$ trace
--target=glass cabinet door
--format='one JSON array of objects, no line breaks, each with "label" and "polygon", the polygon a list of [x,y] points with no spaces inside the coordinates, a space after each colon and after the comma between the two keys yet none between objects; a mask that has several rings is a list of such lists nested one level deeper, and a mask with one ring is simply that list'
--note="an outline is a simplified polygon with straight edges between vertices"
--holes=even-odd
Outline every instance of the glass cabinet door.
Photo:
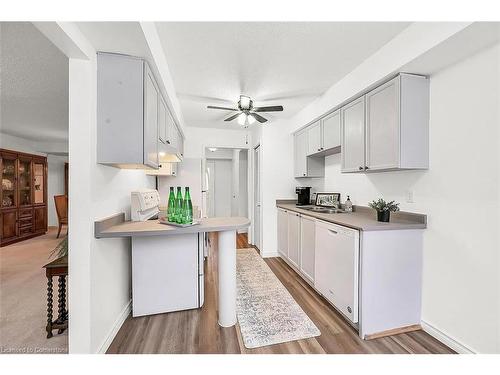
[{"label": "glass cabinet door", "polygon": [[17,206],[16,197],[16,162],[15,158],[10,159],[6,156],[2,155],[2,187],[1,206],[5,208],[8,207],[13,207]]},{"label": "glass cabinet door", "polygon": [[46,203],[44,202],[45,196],[44,192],[45,190],[45,183],[44,164],[35,162],[34,165],[34,203],[37,204]]},{"label": "glass cabinet door", "polygon": [[19,162],[18,172],[19,192],[19,206],[32,205],[32,182],[31,159],[21,159],[20,157]]}]

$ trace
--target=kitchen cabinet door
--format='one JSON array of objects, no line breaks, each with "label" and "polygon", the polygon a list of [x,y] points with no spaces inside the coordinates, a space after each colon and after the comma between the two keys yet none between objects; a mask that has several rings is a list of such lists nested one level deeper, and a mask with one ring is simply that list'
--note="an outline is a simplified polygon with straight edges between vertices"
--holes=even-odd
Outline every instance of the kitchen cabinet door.
[{"label": "kitchen cabinet door", "polygon": [[341,108],[341,130],[342,128],[341,147],[342,150],[341,155],[342,172],[347,172],[364,171],[365,161],[365,97],[363,96]]},{"label": "kitchen cabinet door", "polygon": [[355,324],[358,320],[358,288],[359,266],[359,232],[348,228],[333,224],[317,221],[316,226],[315,240],[316,242],[315,265],[315,287],[340,311]]},{"label": "kitchen cabinet door", "polygon": [[288,221],[287,225],[288,229],[288,259],[293,266],[299,268],[300,260],[300,214],[293,212],[288,212]]},{"label": "kitchen cabinet door", "polygon": [[0,215],[1,215],[1,239],[3,243],[9,240],[14,239],[18,236],[18,212],[16,208],[12,210],[3,210]]},{"label": "kitchen cabinet door", "polygon": [[282,209],[278,209],[277,218],[277,227],[278,233],[277,237],[278,241],[278,251],[281,256],[288,259],[288,212]]},{"label": "kitchen cabinet door", "polygon": [[160,94],[159,97],[158,119],[159,133],[159,141],[164,144],[167,144],[167,107],[163,98]]},{"label": "kitchen cabinet door", "polygon": [[341,133],[340,129],[341,125],[341,121],[340,110],[338,110],[328,115],[322,120],[322,141],[323,139],[322,146],[324,150],[328,150],[336,147],[340,147],[341,141]]},{"label": "kitchen cabinet door", "polygon": [[399,167],[400,159],[400,106],[399,102],[400,94],[400,78],[399,76],[366,94],[366,168],[372,170],[379,170],[395,168]]},{"label": "kitchen cabinet door", "polygon": [[144,124],[144,164],[153,168],[158,168],[158,121],[159,91],[152,73],[145,62],[145,85],[144,89],[145,101]]},{"label": "kitchen cabinet door", "polygon": [[307,150],[307,155],[315,154],[322,151],[322,138],[321,123],[322,122],[318,121],[307,128],[306,127],[308,141],[307,142],[308,145]]},{"label": "kitchen cabinet door", "polygon": [[307,144],[308,135],[306,131],[302,131],[295,135],[294,156],[295,177],[307,177],[307,152],[308,142]]},{"label": "kitchen cabinet door", "polygon": [[300,271],[309,281],[314,282],[315,253],[315,220],[314,218],[301,215],[300,220]]}]

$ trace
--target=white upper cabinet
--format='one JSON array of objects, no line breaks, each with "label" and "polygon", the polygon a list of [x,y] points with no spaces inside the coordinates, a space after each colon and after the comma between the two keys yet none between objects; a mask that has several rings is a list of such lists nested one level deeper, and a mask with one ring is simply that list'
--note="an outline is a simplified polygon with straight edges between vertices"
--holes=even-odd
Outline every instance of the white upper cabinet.
[{"label": "white upper cabinet", "polygon": [[159,109],[159,91],[153,75],[146,63],[145,65],[145,96],[144,100],[145,104],[144,125],[144,158],[145,164],[154,168],[158,168],[158,130],[159,128],[158,123],[159,115],[158,117]]},{"label": "white upper cabinet", "polygon": [[[342,172],[377,171],[384,171],[408,169],[428,169],[429,142],[428,138],[429,120],[429,81],[426,77],[408,74],[401,74],[386,83],[372,90],[362,97],[342,107]],[[360,107],[363,100],[364,108]],[[363,112],[364,122],[361,121]]]},{"label": "white upper cabinet", "polygon": [[309,142],[308,144],[309,132],[307,128],[294,135],[294,174],[296,178],[307,177],[320,177],[324,176],[324,158],[321,158],[312,156],[308,156],[308,152]]},{"label": "white upper cabinet", "polygon": [[294,135],[294,161],[295,177],[307,177],[307,155],[308,139],[308,135],[306,131],[302,131]]},{"label": "white upper cabinet", "polygon": [[370,170],[396,168],[399,166],[399,139],[400,135],[399,128],[399,98],[400,80],[399,76],[394,79],[366,94],[366,169],[372,169]]},{"label": "white upper cabinet", "polygon": [[341,130],[340,132],[341,124],[341,119],[340,110],[338,110],[328,115],[321,120],[322,126],[322,149],[327,150],[338,148],[340,148],[341,142]]},{"label": "white upper cabinet", "polygon": [[159,141],[163,144],[167,144],[167,107],[164,100],[162,96],[160,94],[159,98],[158,119],[159,132],[158,130],[159,137]]},{"label": "white upper cabinet", "polygon": [[97,60],[97,162],[122,168],[158,168],[159,119],[158,106],[159,91],[155,80],[146,62],[136,57],[104,53],[98,53]]},{"label": "white upper cabinet", "polygon": [[317,121],[317,122],[307,128],[308,142],[307,155],[311,155],[322,151],[322,130],[321,121]]},{"label": "white upper cabinet", "polygon": [[341,166],[342,172],[351,172],[364,170],[365,162],[365,97],[363,96],[341,108],[341,116],[342,132],[341,139],[342,143],[341,148]]}]

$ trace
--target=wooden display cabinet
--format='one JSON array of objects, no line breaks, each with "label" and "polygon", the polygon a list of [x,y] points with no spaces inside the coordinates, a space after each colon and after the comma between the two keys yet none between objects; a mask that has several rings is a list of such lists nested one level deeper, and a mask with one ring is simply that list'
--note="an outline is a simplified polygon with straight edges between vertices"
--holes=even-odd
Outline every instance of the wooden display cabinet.
[{"label": "wooden display cabinet", "polygon": [[47,233],[47,157],[8,150],[0,149],[0,172],[1,176],[0,195],[0,246],[3,246]]}]

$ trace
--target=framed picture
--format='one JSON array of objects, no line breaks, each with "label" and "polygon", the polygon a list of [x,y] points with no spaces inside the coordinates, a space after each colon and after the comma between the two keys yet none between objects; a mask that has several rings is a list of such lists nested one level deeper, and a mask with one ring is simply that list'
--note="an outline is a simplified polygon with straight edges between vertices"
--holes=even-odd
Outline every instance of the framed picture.
[{"label": "framed picture", "polygon": [[315,201],[316,206],[328,207],[332,207],[339,208],[340,206],[340,193],[317,193],[316,196],[316,203]]}]

